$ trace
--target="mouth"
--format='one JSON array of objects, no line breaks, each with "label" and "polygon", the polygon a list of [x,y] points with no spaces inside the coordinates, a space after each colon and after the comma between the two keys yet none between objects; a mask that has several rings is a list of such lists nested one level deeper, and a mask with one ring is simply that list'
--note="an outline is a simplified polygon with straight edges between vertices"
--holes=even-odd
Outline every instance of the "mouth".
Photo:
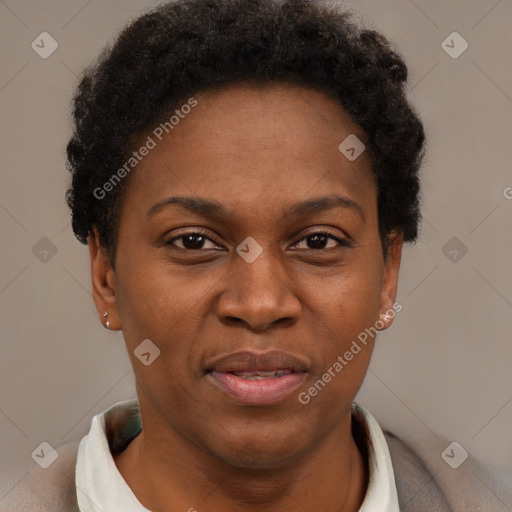
[{"label": "mouth", "polygon": [[206,378],[230,399],[239,404],[246,405],[269,405],[277,403],[283,400],[299,387],[307,372],[307,364],[300,359],[285,352],[275,350],[270,352],[260,353],[248,351],[232,353],[215,361],[205,370]]},{"label": "mouth", "polygon": [[295,373],[291,370],[287,369],[286,370],[283,369],[279,370],[275,370],[267,371],[259,370],[255,372],[226,372],[234,375],[238,377],[241,377],[247,380],[259,380],[271,378],[279,378],[285,375],[289,375],[291,373]]}]

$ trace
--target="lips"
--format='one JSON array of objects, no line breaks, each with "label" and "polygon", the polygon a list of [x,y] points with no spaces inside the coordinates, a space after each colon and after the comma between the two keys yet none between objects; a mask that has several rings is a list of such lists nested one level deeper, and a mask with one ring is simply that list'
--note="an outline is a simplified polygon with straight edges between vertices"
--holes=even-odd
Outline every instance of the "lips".
[{"label": "lips", "polygon": [[244,351],[233,353],[215,360],[207,367],[206,378],[232,400],[239,404],[246,405],[270,405],[279,402],[296,390],[305,377],[308,365],[304,361],[288,353],[277,350],[273,350],[263,353],[257,353],[250,351]]},{"label": "lips", "polygon": [[256,374],[259,372],[272,372],[299,373],[307,371],[307,364],[302,360],[286,352],[278,350],[273,350],[263,353],[258,353],[250,351],[241,351],[227,355],[215,360],[207,366],[207,372],[215,371],[225,373],[243,373]]}]

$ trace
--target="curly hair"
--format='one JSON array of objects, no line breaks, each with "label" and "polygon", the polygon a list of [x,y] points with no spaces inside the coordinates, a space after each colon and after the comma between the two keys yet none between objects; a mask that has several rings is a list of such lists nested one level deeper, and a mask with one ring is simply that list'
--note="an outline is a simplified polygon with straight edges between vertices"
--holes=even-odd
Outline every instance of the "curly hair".
[{"label": "curly hair", "polygon": [[420,218],[419,204],[420,184],[418,175],[424,151],[425,138],[423,125],[406,98],[407,66],[381,33],[357,26],[347,11],[313,0],[176,0],[161,5],[132,21],[84,72],[73,100],[74,132],[67,146],[68,168],[72,176],[71,186],[66,193],[66,201],[72,212],[72,228],[78,240],[85,244],[88,236],[95,228],[113,266],[121,206],[127,178],[101,199],[94,194],[128,158],[141,134],[165,119],[183,102],[197,92],[239,82],[252,82],[260,84],[287,83],[312,87],[335,98],[356,124],[362,128],[378,191],[379,233],[385,250],[392,234],[401,233],[406,243],[416,240]]}]

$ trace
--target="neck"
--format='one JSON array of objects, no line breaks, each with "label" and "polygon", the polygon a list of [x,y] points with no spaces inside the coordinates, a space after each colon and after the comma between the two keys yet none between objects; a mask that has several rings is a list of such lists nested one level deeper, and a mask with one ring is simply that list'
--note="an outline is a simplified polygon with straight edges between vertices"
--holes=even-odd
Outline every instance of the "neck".
[{"label": "neck", "polygon": [[154,512],[173,510],[199,510],[203,512],[212,512],[220,510],[243,510],[273,512],[296,512],[298,507],[309,511],[357,512],[363,502],[369,479],[366,457],[354,439],[352,419],[349,413],[346,420],[320,444],[315,446],[306,454],[279,468],[267,469],[240,468],[227,464],[184,439],[171,429],[165,443],[158,439],[153,439],[146,433],[153,430],[146,426],[122,453],[113,457],[121,474],[143,506]]}]

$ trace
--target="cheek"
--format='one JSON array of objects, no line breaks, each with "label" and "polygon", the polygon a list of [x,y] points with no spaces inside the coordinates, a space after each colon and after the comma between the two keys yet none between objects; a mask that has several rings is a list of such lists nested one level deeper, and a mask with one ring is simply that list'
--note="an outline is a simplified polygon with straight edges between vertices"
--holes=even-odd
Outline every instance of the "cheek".
[{"label": "cheek", "polygon": [[[141,257],[139,261],[131,261],[127,258],[119,270],[119,292],[116,300],[125,336],[132,337],[132,335],[160,338],[171,337],[174,330],[179,330],[180,326],[193,309],[199,302],[201,297],[205,292],[205,286],[195,280],[187,279],[183,272],[177,272],[164,263]],[[144,261],[143,266],[140,261]]]},{"label": "cheek", "polygon": [[322,286],[311,287],[311,322],[315,323],[318,343],[315,349],[321,351],[322,356],[314,374],[320,378],[341,357],[342,371],[338,365],[331,370],[337,375],[345,375],[332,380],[340,386],[349,385],[365,373],[370,359],[375,333],[375,324],[379,317],[380,301],[380,275],[377,265],[364,262],[361,257],[361,263],[322,282]]},{"label": "cheek", "polygon": [[[126,346],[139,380],[143,380],[147,386],[156,389],[170,389],[181,386],[186,380],[187,387],[195,376],[191,369],[197,368],[197,346],[205,336],[204,327],[206,302],[209,289],[224,276],[212,271],[205,272],[204,278],[192,277],[186,269],[176,270],[167,262],[146,256],[138,258],[125,258],[119,266],[119,282],[117,302]],[[150,340],[160,351],[158,358],[148,367],[142,366],[134,352],[146,338]],[[176,396],[183,396],[182,392]]]},{"label": "cheek", "polygon": [[374,262],[365,263],[362,257],[359,262],[351,268],[341,272],[335,277],[324,281],[321,286],[314,291],[317,297],[317,303],[322,305],[319,311],[324,311],[323,316],[328,316],[330,322],[334,323],[339,331],[346,334],[355,335],[362,329],[374,323],[378,317],[379,312],[382,274]]},{"label": "cheek", "polygon": [[[152,396],[163,407],[170,404],[179,411],[185,408],[187,399],[190,395],[191,381],[190,371],[193,352],[190,341],[194,333],[193,309],[198,303],[199,291],[183,283],[183,278],[160,265],[146,265],[142,268],[133,263],[130,267],[129,279],[123,279],[119,288],[118,307],[123,329],[123,335],[128,353],[134,370],[137,385],[143,389],[144,394]],[[145,364],[143,354],[151,354],[146,360],[149,364]]]}]

